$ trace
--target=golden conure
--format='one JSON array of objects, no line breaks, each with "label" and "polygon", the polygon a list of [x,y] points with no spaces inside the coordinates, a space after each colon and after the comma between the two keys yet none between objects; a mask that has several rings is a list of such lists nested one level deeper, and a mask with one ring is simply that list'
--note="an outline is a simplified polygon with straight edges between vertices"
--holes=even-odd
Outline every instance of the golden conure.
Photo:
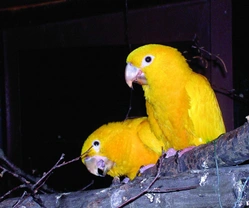
[{"label": "golden conure", "polygon": [[153,164],[155,164],[161,155],[163,149],[168,149],[162,142],[158,141],[151,130],[146,116],[140,118],[128,119],[122,122],[113,122],[103,125],[93,132],[85,141],[82,148],[82,161],[91,173],[98,176],[104,176],[107,174],[113,177],[125,176],[132,180],[136,177],[141,167]]},{"label": "golden conure", "polygon": [[194,72],[189,66],[182,54],[175,48],[158,44],[149,44],[140,47],[131,52],[127,58],[127,65],[125,71],[125,79],[130,88],[133,82],[140,84],[143,88],[146,101],[146,108],[149,122],[152,130],[159,141],[166,143],[166,145],[177,150],[206,143],[215,139],[220,135],[225,132],[225,128],[221,112],[214,92],[206,78],[200,74]]}]

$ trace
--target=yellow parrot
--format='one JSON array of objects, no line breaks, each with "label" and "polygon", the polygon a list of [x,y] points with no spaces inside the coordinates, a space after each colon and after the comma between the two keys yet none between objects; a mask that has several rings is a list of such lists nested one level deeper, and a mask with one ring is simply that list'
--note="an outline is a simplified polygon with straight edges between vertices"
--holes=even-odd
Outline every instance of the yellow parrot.
[{"label": "yellow parrot", "polygon": [[162,154],[162,150],[166,148],[164,144],[156,139],[150,128],[147,117],[140,117],[117,122],[111,122],[100,127],[91,134],[89,136],[85,141],[82,148],[82,161],[91,173],[98,176],[104,176],[107,174],[113,177],[125,176],[132,180],[137,176],[141,167],[146,166],[154,165]]},{"label": "yellow parrot", "polygon": [[132,51],[127,58],[127,65],[125,71],[125,76],[126,82],[130,88],[133,82],[140,84],[143,88],[146,101],[146,110],[151,128],[156,137],[168,147],[172,147],[176,150],[180,150],[188,147],[195,146],[206,143],[213,140],[226,131],[223,120],[221,111],[214,92],[206,77],[192,71],[182,54],[175,48],[158,44],[149,44],[140,47]]}]

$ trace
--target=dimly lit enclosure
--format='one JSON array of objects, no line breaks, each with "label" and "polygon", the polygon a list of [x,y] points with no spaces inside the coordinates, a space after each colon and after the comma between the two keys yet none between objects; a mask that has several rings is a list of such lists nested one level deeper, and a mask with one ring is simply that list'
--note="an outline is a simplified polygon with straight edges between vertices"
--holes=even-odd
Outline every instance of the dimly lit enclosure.
[{"label": "dimly lit enclosure", "polygon": [[[140,85],[133,83],[133,91],[127,86],[124,76],[127,55],[134,49],[147,43],[160,43],[178,48],[185,57],[192,69],[208,78],[216,94],[223,116],[227,132],[233,131],[246,123],[246,118],[249,114],[249,73],[247,67],[248,32],[246,28],[248,17],[249,3],[245,1],[227,0],[214,1],[208,0],[172,0],[143,1],[121,0],[115,1],[39,0],[35,1],[0,1],[0,107],[0,148],[5,154],[0,153],[0,196],[2,200],[21,196],[24,190],[20,189],[5,197],[6,193],[22,183],[3,168],[6,164],[2,158],[6,158],[27,174],[37,179],[51,170],[51,175],[44,181],[50,192],[57,193],[77,192],[83,189],[92,190],[110,187],[113,178],[93,176],[79,160],[53,170],[51,169],[59,160],[62,154],[66,154],[63,161],[70,161],[80,156],[82,146],[86,138],[101,125],[115,121],[122,121],[127,118],[147,116],[146,111],[144,93]],[[200,185],[194,181],[198,176],[189,175],[182,187],[165,191],[170,192],[195,188]],[[227,197],[233,198],[234,203],[221,201],[215,196],[217,189],[213,192],[216,201],[206,202],[213,204],[217,207],[223,202],[224,207],[232,207],[239,197],[230,193],[228,189]],[[224,165],[218,161],[221,173],[226,180],[230,180],[222,166],[231,166],[231,173],[236,163],[223,162],[230,165]],[[183,205],[170,201],[169,205],[177,207],[193,207],[184,205],[184,201],[175,192],[169,195],[182,201]],[[196,162],[192,169],[199,169],[199,159],[204,156],[196,150],[192,156]],[[220,148],[218,143],[204,148],[208,155]],[[217,164],[212,162],[210,176],[215,181]],[[174,169],[173,161],[169,161],[168,166],[164,162],[160,168]],[[249,171],[242,168],[244,182]],[[130,183],[127,187],[136,193],[137,189]],[[229,151],[230,140],[225,140],[227,145],[223,150]],[[239,159],[243,165],[247,164],[247,159]],[[196,207],[205,207],[196,200]],[[245,132],[248,138],[247,131],[239,129],[236,133]],[[241,150],[241,154],[249,155],[246,150]],[[177,181],[181,181],[181,176],[175,176]],[[238,146],[243,146],[239,137]],[[98,205],[89,203],[90,208]],[[190,160],[183,159],[185,165]],[[221,189],[221,196],[226,192]],[[148,185],[149,189],[154,181]],[[202,146],[198,150],[203,151]],[[39,199],[35,206],[39,205]],[[137,206],[143,206],[138,202]]]}]

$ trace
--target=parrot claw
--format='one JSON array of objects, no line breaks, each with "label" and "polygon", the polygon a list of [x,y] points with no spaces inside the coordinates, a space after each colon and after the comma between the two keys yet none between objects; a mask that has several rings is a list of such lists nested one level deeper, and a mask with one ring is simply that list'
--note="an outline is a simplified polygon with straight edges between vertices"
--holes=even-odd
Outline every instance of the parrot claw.
[{"label": "parrot claw", "polygon": [[172,156],[175,156],[176,158],[180,158],[183,154],[193,149],[195,146],[190,146],[181,150],[176,150],[173,148],[169,148],[166,153],[166,158],[168,158]]},{"label": "parrot claw", "polygon": [[121,183],[126,184],[131,180],[127,177],[125,177],[122,181]]},{"label": "parrot claw", "polygon": [[193,149],[195,146],[190,146],[188,147],[183,149],[179,151],[178,150],[178,154],[177,152],[179,158],[184,154],[189,151]]},{"label": "parrot claw", "polygon": [[113,178],[112,182],[112,186],[123,184],[127,184],[130,180],[128,177],[124,177],[124,178],[121,182],[120,177],[117,176]]},{"label": "parrot claw", "polygon": [[174,155],[175,159],[175,162],[178,163],[178,161],[177,161],[182,155],[191,150],[196,146],[190,146],[181,150],[176,151],[176,154]]},{"label": "parrot claw", "polygon": [[166,152],[166,158],[168,158],[172,156],[174,156],[178,153],[177,152],[174,148],[169,148]]},{"label": "parrot claw", "polygon": [[112,181],[112,186],[119,185],[120,185],[121,182],[119,177],[117,176],[115,176]]},{"label": "parrot claw", "polygon": [[139,171],[140,174],[144,172],[148,169],[156,165],[154,164],[150,164],[148,165],[142,166]]}]

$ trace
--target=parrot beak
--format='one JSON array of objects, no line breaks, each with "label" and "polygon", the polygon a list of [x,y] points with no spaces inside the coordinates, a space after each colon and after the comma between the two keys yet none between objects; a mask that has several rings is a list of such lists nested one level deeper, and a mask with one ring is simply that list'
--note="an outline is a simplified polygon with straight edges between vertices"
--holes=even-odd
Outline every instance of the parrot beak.
[{"label": "parrot beak", "polygon": [[115,163],[112,161],[108,160],[108,158],[100,156],[95,156],[91,157],[86,157],[83,162],[86,166],[88,170],[88,171],[97,176],[99,176],[104,177],[108,171],[112,168]]},{"label": "parrot beak", "polygon": [[131,89],[132,87],[132,83],[135,82],[141,85],[145,85],[147,84],[147,80],[144,74],[141,70],[141,69],[134,66],[130,63],[129,62],[126,66],[125,71],[125,79],[127,84]]}]

